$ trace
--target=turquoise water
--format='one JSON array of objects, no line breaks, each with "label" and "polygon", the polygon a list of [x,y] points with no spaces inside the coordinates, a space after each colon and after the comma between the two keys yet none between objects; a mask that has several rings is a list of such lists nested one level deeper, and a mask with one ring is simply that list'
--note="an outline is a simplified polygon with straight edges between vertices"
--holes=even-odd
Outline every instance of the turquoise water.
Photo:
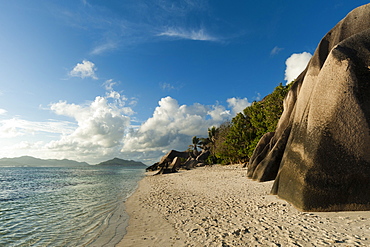
[{"label": "turquoise water", "polygon": [[137,182],[144,176],[144,169],[129,169],[113,167],[88,167],[76,168],[24,167],[20,168],[12,167],[0,167],[0,246],[113,246],[120,241],[125,232],[128,217],[124,210],[123,202],[133,193],[137,186]]}]

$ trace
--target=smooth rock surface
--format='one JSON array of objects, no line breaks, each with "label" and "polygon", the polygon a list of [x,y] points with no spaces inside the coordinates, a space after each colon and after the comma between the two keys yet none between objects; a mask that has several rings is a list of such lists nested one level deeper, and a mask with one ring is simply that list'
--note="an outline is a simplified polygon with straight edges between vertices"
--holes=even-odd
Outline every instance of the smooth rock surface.
[{"label": "smooth rock surface", "polygon": [[248,176],[259,181],[266,181],[276,179],[273,186],[272,193],[290,202],[298,208],[305,211],[370,210],[370,69],[370,4],[355,9],[334,27],[321,41],[306,69],[297,79],[284,102],[284,110],[275,133],[268,143],[262,143],[257,147],[249,166]]}]

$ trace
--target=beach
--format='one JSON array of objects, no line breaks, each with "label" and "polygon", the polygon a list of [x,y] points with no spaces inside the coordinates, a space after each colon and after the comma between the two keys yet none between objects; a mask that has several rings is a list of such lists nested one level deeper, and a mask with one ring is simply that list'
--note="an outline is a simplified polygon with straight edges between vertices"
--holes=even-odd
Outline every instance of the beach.
[{"label": "beach", "polygon": [[246,169],[236,165],[225,166],[215,165],[202,167],[187,171],[182,170],[177,173],[153,176],[153,172],[147,173],[145,178],[140,181],[138,189],[125,203],[126,210],[130,217],[126,235],[118,245],[124,247],[133,246],[137,247],[146,246],[226,246],[370,246],[370,212],[366,211],[342,212],[324,212],[316,213],[299,211],[287,202],[269,194],[273,181],[261,183],[246,178]]}]

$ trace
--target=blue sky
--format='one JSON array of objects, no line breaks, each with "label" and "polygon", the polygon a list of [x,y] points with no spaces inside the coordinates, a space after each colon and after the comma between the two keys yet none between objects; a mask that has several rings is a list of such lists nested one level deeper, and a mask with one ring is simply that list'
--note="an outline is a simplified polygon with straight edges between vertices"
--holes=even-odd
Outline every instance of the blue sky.
[{"label": "blue sky", "polygon": [[16,0],[0,2],[0,140],[0,157],[12,157],[27,155],[43,158],[65,158],[88,162],[92,164],[115,157],[138,160],[150,165],[171,149],[185,150],[190,143],[193,135],[205,136],[208,127],[220,125],[252,102],[272,92],[278,84],[293,80],[304,67],[322,37],[351,10],[368,2],[339,0],[319,1],[291,1],[153,0],[108,0],[104,1],[82,0]]}]

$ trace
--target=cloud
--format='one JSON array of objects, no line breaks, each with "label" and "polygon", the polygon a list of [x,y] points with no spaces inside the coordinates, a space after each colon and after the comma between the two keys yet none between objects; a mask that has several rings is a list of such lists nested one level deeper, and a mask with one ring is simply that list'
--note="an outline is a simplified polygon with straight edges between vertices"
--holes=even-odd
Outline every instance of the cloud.
[{"label": "cloud", "polygon": [[180,28],[167,28],[166,30],[156,35],[159,36],[166,36],[179,39],[184,39],[200,41],[218,41],[218,39],[217,38],[210,35],[203,29],[193,30],[187,30]]},{"label": "cloud", "polygon": [[[148,41],[153,35],[154,28],[153,23],[146,23],[146,17],[150,18],[151,14],[149,9],[145,10],[142,6],[148,5],[139,1],[125,1],[116,6],[111,6],[94,3],[93,1],[80,0],[79,5],[74,2],[73,6],[63,6],[62,4],[54,5],[52,11],[54,16],[73,28],[76,29],[89,40],[90,45],[86,46],[87,51],[90,56],[99,55],[121,49],[125,46],[129,46],[139,44]],[[117,15],[117,10],[123,13],[122,15]]]},{"label": "cloud", "polygon": [[48,147],[52,149],[63,149],[67,148],[71,150],[77,149],[87,151],[84,149],[89,149],[92,151],[97,148],[111,148],[120,145],[126,127],[129,126],[130,118],[124,114],[127,110],[119,107],[115,104],[110,104],[107,97],[98,96],[94,101],[89,104],[84,106],[82,105],[69,104],[65,101],[61,101],[50,106],[50,109],[57,114],[72,117],[77,121],[78,126],[71,134],[62,136],[60,140],[51,142]]},{"label": "cloud", "polygon": [[0,115],[3,115],[7,113],[8,112],[4,109],[1,109],[0,107]]},{"label": "cloud", "polygon": [[191,142],[192,136],[207,136],[207,129],[212,126],[217,126],[230,119],[240,110],[249,104],[246,98],[231,98],[227,100],[230,110],[220,104],[210,105],[204,105],[197,103],[190,105],[180,105],[177,100],[169,96],[161,99],[154,111],[152,117],[140,124],[132,125],[136,121],[130,117],[134,112],[128,105],[135,99],[126,97],[113,90],[115,82],[108,79],[104,84],[107,89],[105,96],[99,96],[93,101],[82,104],[75,104],[62,101],[50,104],[48,109],[58,115],[69,117],[74,120],[68,121],[50,120],[43,122],[34,122],[16,118],[5,120],[0,120],[0,138],[22,138],[18,144],[10,143],[6,146],[17,147],[16,151],[10,153],[8,149],[0,149],[0,154],[17,156],[26,154],[45,158],[68,158],[93,164],[113,157],[140,160],[148,164],[156,162],[165,153],[172,149],[185,150]]},{"label": "cloud", "polygon": [[287,83],[288,84],[295,80],[306,67],[312,56],[311,54],[307,52],[303,52],[303,53],[296,54],[292,54],[286,61],[285,79]]},{"label": "cloud", "polygon": [[179,85],[177,82],[177,85],[175,85],[168,83],[160,83],[160,86],[163,91],[165,91],[180,90],[183,86],[184,85]]},{"label": "cloud", "polygon": [[42,141],[21,141],[14,144],[13,142],[7,142],[3,138],[2,142],[7,145],[4,145],[0,150],[0,157],[17,157],[25,155],[30,155],[36,157],[42,157],[46,159],[49,158],[58,158],[54,156],[53,157],[47,156],[47,150],[44,149],[44,142]]},{"label": "cloud", "polygon": [[125,105],[127,104],[131,106],[132,106],[136,105],[137,101],[137,99],[133,97],[132,97],[129,102],[127,102],[129,99],[127,97],[116,91],[114,91],[113,87],[118,83],[112,80],[114,79],[109,79],[104,82],[103,85],[106,91],[106,97],[107,99],[111,99],[113,100],[115,105],[121,107],[122,112],[127,115],[131,115],[135,114],[131,107],[126,107]]},{"label": "cloud", "polygon": [[105,158],[119,157],[123,138],[130,125],[130,116],[135,113],[131,108],[126,106],[128,99],[123,95],[113,90],[114,80],[108,80],[103,84],[108,90],[105,96],[97,96],[94,101],[81,105],[67,103],[66,101],[61,101],[50,105],[50,109],[56,114],[73,118],[77,126],[71,133],[63,134],[58,140],[54,140],[48,143],[45,147],[50,152],[79,160],[83,160],[89,162],[98,162]]},{"label": "cloud", "polygon": [[249,103],[247,98],[243,98],[243,99],[233,97],[233,98],[226,99],[229,105],[229,106],[232,110],[233,114],[235,115],[240,112],[241,112],[247,107],[251,105],[251,103]]},{"label": "cloud", "polygon": [[57,134],[67,134],[72,132],[74,127],[73,123],[66,121],[49,120],[44,122],[30,121],[18,118],[11,118],[13,119],[0,120],[0,138],[11,138],[19,136],[31,135],[35,135],[36,133],[43,132]]},{"label": "cloud", "polygon": [[123,139],[122,155],[128,157],[132,155],[148,164],[155,163],[166,153],[171,149],[182,150],[186,150],[191,142],[193,136],[203,137],[207,136],[208,127],[218,126],[230,119],[250,104],[246,98],[234,98],[227,99],[229,110],[223,106],[218,104],[212,105],[204,105],[197,103],[190,105],[179,105],[178,101],[169,96],[160,100],[151,117],[135,129],[130,129]]},{"label": "cloud", "polygon": [[110,80],[106,80],[103,84],[103,85],[105,89],[105,90],[110,91],[114,90],[113,89],[113,85],[114,87],[117,83],[112,80],[114,79],[108,79]]},{"label": "cloud", "polygon": [[261,99],[261,94],[260,93],[256,93],[256,96],[252,98],[254,101],[260,101]]},{"label": "cloud", "polygon": [[285,48],[281,48],[277,46],[276,46],[271,50],[270,54],[271,56],[276,55]]},{"label": "cloud", "polygon": [[161,86],[162,90],[166,90],[171,91],[169,90],[173,90],[176,88],[174,86],[168,83],[160,83],[160,88]]},{"label": "cloud", "polygon": [[25,134],[20,131],[19,131],[17,127],[14,123],[16,120],[14,119],[11,119],[7,120],[2,120],[0,123],[0,138],[12,138],[18,136],[24,135]]},{"label": "cloud", "polygon": [[57,158],[61,159],[66,158],[92,163],[96,163],[114,157],[120,157],[123,137],[129,129],[131,120],[129,116],[135,113],[129,105],[137,99],[133,98],[129,99],[112,88],[116,83],[112,80],[107,80],[104,84],[107,90],[105,96],[97,96],[94,101],[87,102],[83,104],[75,104],[62,101],[50,104],[47,109],[58,115],[72,118],[72,121],[50,120],[42,122],[37,122],[29,121],[19,118],[0,120],[0,138],[7,138],[2,140],[6,146],[16,148],[12,153],[6,148],[0,149],[0,155],[7,155],[18,156],[28,154],[36,157],[49,158]]},{"label": "cloud", "polygon": [[226,110],[222,105],[207,106],[197,103],[190,105],[179,105],[176,100],[168,96],[161,99],[153,114],[153,116],[147,120],[136,130],[132,130],[124,137],[122,151],[124,153],[141,153],[147,155],[142,159],[152,157],[154,161],[165,153],[172,149],[185,150],[191,141],[192,136],[206,136],[208,127],[219,125],[231,117],[230,111]]},{"label": "cloud", "polygon": [[[209,34],[209,30],[216,30],[218,25],[214,24],[221,21],[212,15],[208,0],[185,0],[173,1],[165,0],[143,1],[121,1],[121,3],[113,8],[92,2],[94,1],[80,0],[80,3],[73,8],[67,8],[62,5],[55,6],[53,12],[56,17],[61,19],[67,24],[85,33],[87,37],[93,37],[92,43],[94,47],[88,47],[90,50],[90,55],[99,55],[111,51],[143,43],[158,41],[158,37],[170,37],[178,39],[184,39],[210,41],[215,41],[219,39]],[[121,15],[117,15],[117,10],[125,14]]]},{"label": "cloud", "polygon": [[98,55],[104,53],[108,51],[112,51],[117,49],[119,46],[118,42],[117,42],[110,41],[106,42],[97,46],[94,48],[93,49],[90,54],[94,55]]},{"label": "cloud", "polygon": [[206,113],[211,117],[213,123],[211,124],[212,126],[219,125],[224,122],[228,119],[232,117],[232,116],[229,110],[225,109],[225,107],[220,105],[216,105],[209,107],[212,109]]},{"label": "cloud", "polygon": [[97,69],[95,66],[95,64],[89,61],[85,60],[83,60],[82,63],[78,63],[70,72],[69,75],[73,77],[79,77],[83,79],[89,77],[93,79],[97,80],[98,78],[95,73],[95,72]]}]

